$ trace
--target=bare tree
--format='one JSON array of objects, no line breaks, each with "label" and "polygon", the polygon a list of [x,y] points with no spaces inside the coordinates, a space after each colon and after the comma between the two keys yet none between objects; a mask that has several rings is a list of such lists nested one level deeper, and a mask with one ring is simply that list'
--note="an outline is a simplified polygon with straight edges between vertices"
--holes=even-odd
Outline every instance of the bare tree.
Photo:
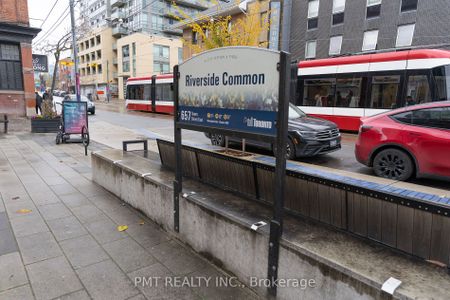
[{"label": "bare tree", "polygon": [[58,70],[58,66],[61,55],[63,52],[71,49],[71,33],[69,32],[65,34],[54,44],[49,44],[45,49],[45,51],[49,54],[53,54],[55,59],[55,65],[53,73],[52,83],[51,87],[50,96],[51,98],[53,95],[53,91],[55,88],[57,74]]}]

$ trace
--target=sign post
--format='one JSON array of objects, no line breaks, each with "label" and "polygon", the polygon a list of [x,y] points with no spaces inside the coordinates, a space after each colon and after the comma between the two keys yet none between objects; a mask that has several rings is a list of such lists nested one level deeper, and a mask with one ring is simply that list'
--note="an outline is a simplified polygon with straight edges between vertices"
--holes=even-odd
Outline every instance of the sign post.
[{"label": "sign post", "polygon": [[268,276],[272,283],[269,289],[270,294],[276,295],[276,281],[278,274],[279,243],[282,233],[284,202],[284,194],[288,113],[290,90],[290,54],[267,49],[252,47],[225,47],[204,52],[174,67],[174,106],[175,112],[174,123],[175,153],[174,210],[174,231],[180,232],[179,214],[179,198],[182,191],[182,129],[186,129],[223,135],[225,137],[235,137],[271,143],[276,147],[276,163],[273,214],[270,229]]}]

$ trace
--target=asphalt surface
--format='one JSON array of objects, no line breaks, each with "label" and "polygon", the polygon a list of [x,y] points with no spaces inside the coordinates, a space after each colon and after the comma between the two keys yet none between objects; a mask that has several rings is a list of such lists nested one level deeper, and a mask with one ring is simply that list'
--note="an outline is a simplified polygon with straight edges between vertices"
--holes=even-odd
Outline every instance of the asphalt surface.
[{"label": "asphalt surface", "polygon": [[[90,116],[90,122],[102,121],[130,129],[142,131],[143,134],[165,137],[173,137],[173,117],[169,115],[132,111],[127,111],[123,102],[119,101],[115,101],[110,103],[96,103],[96,115]],[[312,158],[301,158],[296,160],[316,165],[368,175],[374,175],[372,169],[365,166],[356,161],[354,154],[354,149],[357,135],[349,133],[342,133],[342,150]],[[209,139],[205,137],[203,133],[193,131],[183,130],[182,135],[184,140],[200,144],[210,144]],[[409,182],[432,187],[450,190],[450,182],[431,179],[414,179]],[[253,147],[247,146],[246,151],[267,155],[272,155],[271,151],[264,150]],[[240,145],[236,145],[231,144],[230,148],[240,149]]]}]

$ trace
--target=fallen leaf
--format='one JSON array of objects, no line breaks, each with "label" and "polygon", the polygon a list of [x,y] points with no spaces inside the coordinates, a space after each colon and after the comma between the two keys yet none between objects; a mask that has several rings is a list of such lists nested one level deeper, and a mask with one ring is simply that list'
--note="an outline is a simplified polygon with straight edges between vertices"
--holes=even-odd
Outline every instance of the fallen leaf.
[{"label": "fallen leaf", "polygon": [[120,232],[122,232],[128,229],[128,226],[126,225],[121,225],[117,227],[117,230]]},{"label": "fallen leaf", "polygon": [[26,214],[26,213],[30,213],[32,211],[28,209],[21,209],[17,211],[17,213]]},{"label": "fallen leaf", "polygon": [[145,221],[144,220],[140,220],[139,225],[144,225],[145,223]]}]

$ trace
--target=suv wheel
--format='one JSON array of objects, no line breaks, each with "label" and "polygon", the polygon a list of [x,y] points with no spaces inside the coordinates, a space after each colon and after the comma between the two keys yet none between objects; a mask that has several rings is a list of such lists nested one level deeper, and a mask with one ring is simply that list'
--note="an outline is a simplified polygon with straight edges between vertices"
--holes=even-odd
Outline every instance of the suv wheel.
[{"label": "suv wheel", "polygon": [[374,171],[377,176],[397,180],[404,181],[410,178],[413,174],[414,166],[412,161],[408,154],[401,150],[395,149],[385,149],[376,155],[374,159],[373,164]]},{"label": "suv wheel", "polygon": [[[296,157],[296,151],[295,146],[291,140],[290,138],[287,139],[286,150],[286,159],[290,160],[294,160]],[[273,147],[273,153],[275,157],[276,155],[277,150],[275,144]]]},{"label": "suv wheel", "polygon": [[225,137],[223,135],[217,134],[211,134],[210,138],[211,142],[212,145],[224,147],[225,145]]}]

